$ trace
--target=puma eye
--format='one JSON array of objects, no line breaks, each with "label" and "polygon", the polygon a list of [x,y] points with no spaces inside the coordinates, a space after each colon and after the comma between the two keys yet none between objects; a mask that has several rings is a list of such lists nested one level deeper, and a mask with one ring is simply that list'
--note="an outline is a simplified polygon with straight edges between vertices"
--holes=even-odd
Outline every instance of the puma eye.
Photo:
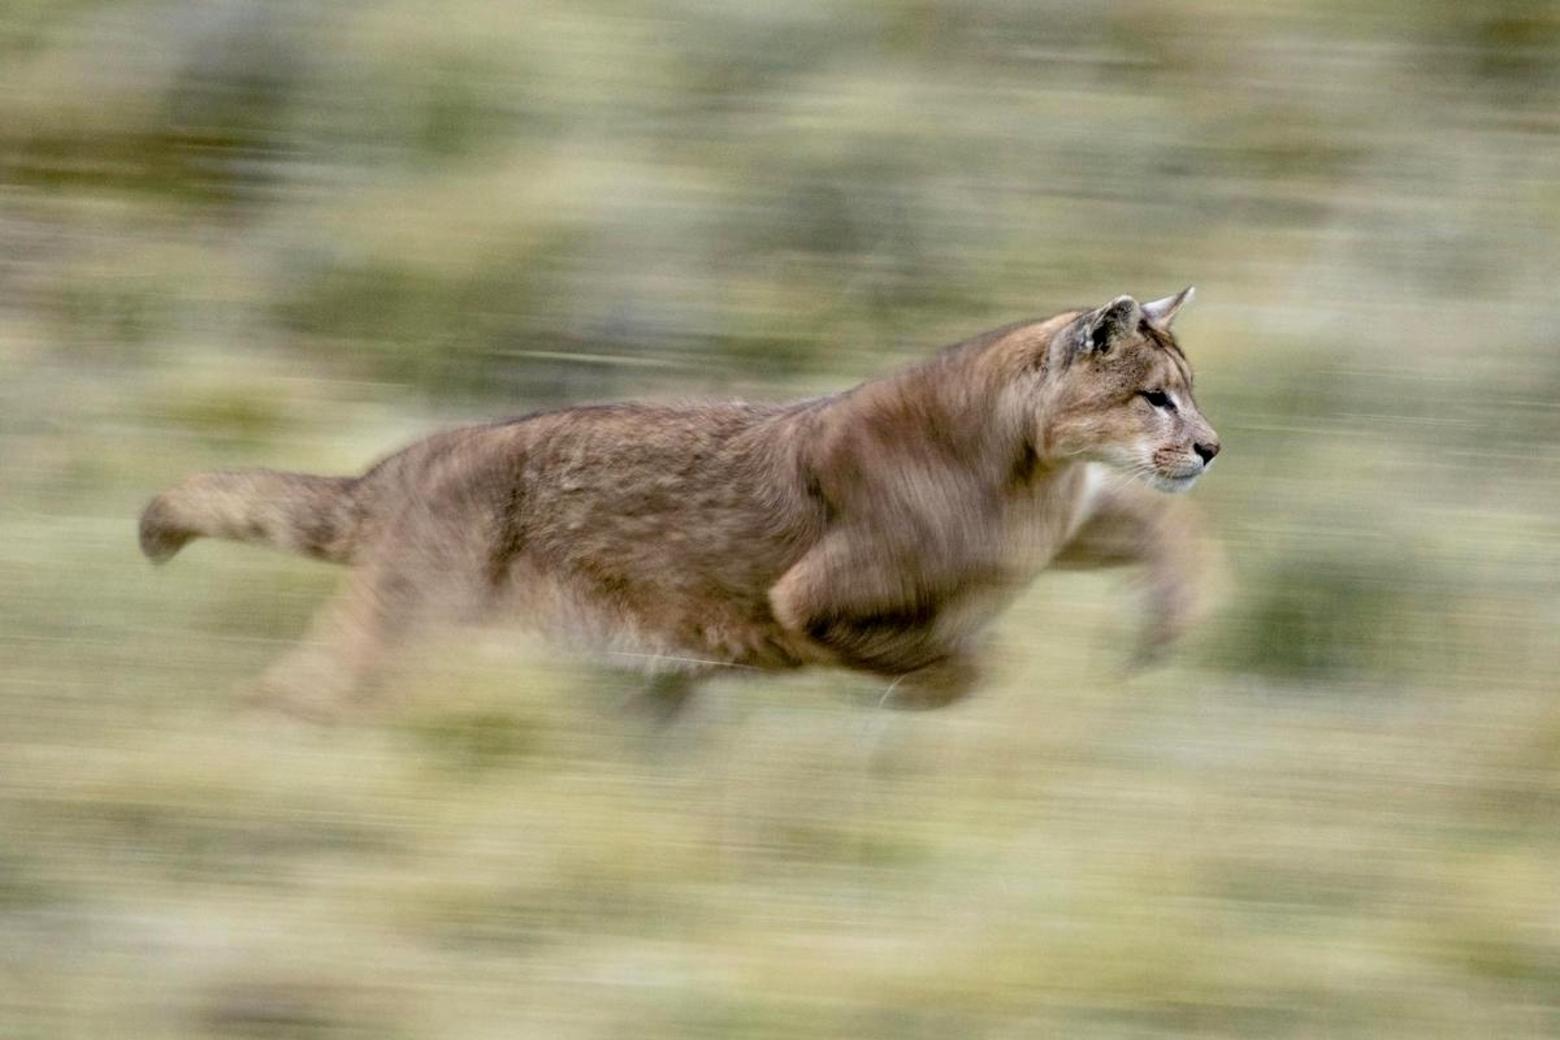
[{"label": "puma eye", "polygon": [[1161,390],[1143,390],[1138,394],[1154,407],[1172,411],[1176,410],[1174,404],[1168,395]]}]

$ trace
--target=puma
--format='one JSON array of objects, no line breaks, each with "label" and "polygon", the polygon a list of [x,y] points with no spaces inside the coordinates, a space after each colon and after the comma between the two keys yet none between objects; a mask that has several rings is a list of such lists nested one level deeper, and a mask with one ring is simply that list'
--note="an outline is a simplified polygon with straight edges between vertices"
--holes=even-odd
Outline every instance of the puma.
[{"label": "puma", "polygon": [[1186,491],[1219,453],[1219,439],[1193,399],[1192,371],[1170,328],[1192,289],[1147,304],[1123,295],[1100,307],[999,328],[945,349],[924,362],[833,395],[786,404],[606,405],[571,408],[436,434],[386,458],[358,477],[333,477],[255,470],[200,473],[154,498],[140,518],[140,547],[160,563],[200,536],[265,544],[351,567],[345,589],[321,612],[310,638],[266,673],[261,687],[285,702],[302,693],[317,704],[336,704],[375,675],[387,653],[430,624],[510,617],[642,662],[661,703],[675,707],[699,678],[726,666],[779,670],[811,665],[841,666],[892,680],[889,705],[932,708],[961,698],[978,684],[982,634],[1009,602],[1045,568],[1140,563],[1147,571],[1150,645],[1164,643],[1187,626],[1204,544],[1189,514],[1157,491]]}]

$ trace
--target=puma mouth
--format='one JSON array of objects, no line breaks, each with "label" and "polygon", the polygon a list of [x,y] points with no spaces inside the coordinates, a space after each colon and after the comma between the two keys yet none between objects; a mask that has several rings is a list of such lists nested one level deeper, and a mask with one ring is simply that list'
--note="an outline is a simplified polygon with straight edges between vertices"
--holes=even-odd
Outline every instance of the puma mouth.
[{"label": "puma mouth", "polygon": [[1178,493],[1187,491],[1196,483],[1201,474],[1201,471],[1187,474],[1171,474],[1155,471],[1149,475],[1148,480],[1151,486],[1161,491],[1172,493]]}]

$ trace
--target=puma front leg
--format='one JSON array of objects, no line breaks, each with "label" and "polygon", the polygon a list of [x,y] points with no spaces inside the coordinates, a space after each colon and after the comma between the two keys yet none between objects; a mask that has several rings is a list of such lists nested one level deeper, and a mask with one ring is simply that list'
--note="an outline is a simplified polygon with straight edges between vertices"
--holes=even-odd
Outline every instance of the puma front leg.
[{"label": "puma front leg", "polygon": [[1175,499],[1135,484],[1100,491],[1081,527],[1051,562],[1058,569],[1087,569],[1120,566],[1143,567],[1144,620],[1138,658],[1151,661],[1191,627],[1205,612],[1212,580],[1218,568],[1218,550],[1206,533],[1196,511],[1182,499]]},{"label": "puma front leg", "polygon": [[915,568],[865,539],[836,535],[793,566],[769,593],[773,613],[806,660],[827,662],[893,680],[881,703],[901,708],[934,708],[962,698],[977,685],[978,669],[964,647],[969,635],[944,624],[943,603]]}]

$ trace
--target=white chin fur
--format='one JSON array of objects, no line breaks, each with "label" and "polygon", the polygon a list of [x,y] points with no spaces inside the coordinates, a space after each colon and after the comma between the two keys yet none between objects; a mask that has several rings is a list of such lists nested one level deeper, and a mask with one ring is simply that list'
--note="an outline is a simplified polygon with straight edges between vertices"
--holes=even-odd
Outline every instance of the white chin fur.
[{"label": "white chin fur", "polygon": [[1197,481],[1200,474],[1194,474],[1177,477],[1172,477],[1156,473],[1147,476],[1147,482],[1157,490],[1169,493],[1181,493],[1190,490]]}]

